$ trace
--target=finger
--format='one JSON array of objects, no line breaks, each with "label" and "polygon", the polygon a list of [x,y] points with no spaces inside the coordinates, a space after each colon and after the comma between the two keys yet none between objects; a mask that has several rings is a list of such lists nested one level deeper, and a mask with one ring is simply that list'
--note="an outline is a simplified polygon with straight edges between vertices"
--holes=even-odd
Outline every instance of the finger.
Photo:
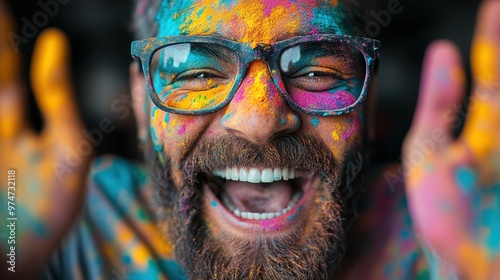
[{"label": "finger", "polygon": [[15,82],[18,82],[20,77],[21,58],[15,43],[10,41],[16,30],[15,23],[6,4],[0,1],[0,59],[1,66],[0,69],[0,88],[7,86]]},{"label": "finger", "polygon": [[434,43],[428,48],[424,62],[421,86],[418,102],[410,132],[405,144],[405,153],[408,154],[416,149],[422,150],[428,156],[436,151],[442,146],[446,145],[451,139],[452,125],[456,120],[456,111],[454,110],[462,100],[465,80],[459,52],[455,45],[446,41],[439,41]]},{"label": "finger", "polygon": [[23,121],[23,116],[25,112],[25,103],[24,96],[20,81],[21,58],[15,46],[10,41],[12,34],[15,34],[15,26],[14,21],[5,3],[0,0],[0,139],[5,140],[12,139],[24,128]]},{"label": "finger", "polygon": [[139,62],[132,62],[129,68],[131,93],[133,108],[136,121],[138,129],[138,138],[141,142],[145,142],[147,138],[147,134],[149,130],[149,124],[148,111],[147,94],[145,90],[145,84],[144,75],[139,71]]},{"label": "finger", "polygon": [[469,111],[469,115],[465,125],[462,138],[469,146],[477,162],[489,162],[491,156],[499,156],[500,146],[500,45],[500,1],[496,1],[490,0],[483,3],[478,15],[478,21],[472,49],[472,66],[475,88],[470,100]]},{"label": "finger", "polygon": [[77,126],[81,126],[81,122],[74,97],[72,84],[70,79],[69,58],[70,47],[68,39],[60,30],[54,29],[48,29],[41,34],[37,40],[33,56],[31,70],[31,81],[37,103],[44,118],[46,125],[52,128],[61,129],[65,130]]}]

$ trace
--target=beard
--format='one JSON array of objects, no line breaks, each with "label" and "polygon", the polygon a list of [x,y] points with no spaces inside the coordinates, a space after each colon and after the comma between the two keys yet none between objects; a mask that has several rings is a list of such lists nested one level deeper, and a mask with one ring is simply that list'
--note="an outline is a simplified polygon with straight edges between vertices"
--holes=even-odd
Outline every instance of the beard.
[{"label": "beard", "polygon": [[[346,234],[356,215],[356,202],[359,194],[358,177],[363,165],[363,155],[360,143],[345,152],[342,161],[335,159],[330,151],[314,138],[299,138],[288,134],[265,145],[257,145],[241,138],[228,136],[197,144],[183,162],[184,185],[176,185],[171,177],[172,169],[168,161],[162,166],[150,139],[148,143],[146,157],[150,170],[157,199],[154,203],[157,223],[164,236],[173,246],[176,261],[182,266],[190,279],[333,279],[340,264],[346,248]],[[210,227],[204,214],[202,184],[211,184],[209,175],[214,171],[228,166],[281,166],[313,171],[318,175],[320,184],[315,192],[310,211],[304,211],[308,216],[302,223],[298,223],[293,230],[284,234],[272,235],[256,235],[249,239],[242,239],[223,229],[214,229]]]}]

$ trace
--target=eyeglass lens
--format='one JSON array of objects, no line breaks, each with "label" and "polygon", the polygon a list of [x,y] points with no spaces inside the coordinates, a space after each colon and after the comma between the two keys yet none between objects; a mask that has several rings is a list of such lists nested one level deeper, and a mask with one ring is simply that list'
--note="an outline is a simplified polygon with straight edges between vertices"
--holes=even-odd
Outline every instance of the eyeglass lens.
[{"label": "eyeglass lens", "polygon": [[[165,105],[175,109],[196,111],[213,108],[227,100],[240,73],[238,55],[235,51],[217,44],[203,43],[181,43],[163,47],[155,52],[151,61],[150,69],[154,91]],[[284,86],[281,90],[286,92],[294,103],[306,110],[339,110],[354,104],[358,99],[362,90],[366,74],[365,59],[361,52],[355,48],[345,44],[329,42],[315,42],[298,44],[282,51],[278,62],[279,72]]]}]

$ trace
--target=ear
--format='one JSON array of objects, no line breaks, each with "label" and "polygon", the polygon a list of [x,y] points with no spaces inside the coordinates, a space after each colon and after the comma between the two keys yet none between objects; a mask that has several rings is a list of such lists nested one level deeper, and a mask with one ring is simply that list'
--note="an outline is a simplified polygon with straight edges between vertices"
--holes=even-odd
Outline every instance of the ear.
[{"label": "ear", "polygon": [[130,65],[129,69],[131,94],[132,100],[132,104],[138,130],[138,138],[140,142],[145,142],[147,139],[149,128],[149,104],[146,91],[146,87],[145,83],[144,76],[139,69],[140,65],[137,61],[133,61]]}]

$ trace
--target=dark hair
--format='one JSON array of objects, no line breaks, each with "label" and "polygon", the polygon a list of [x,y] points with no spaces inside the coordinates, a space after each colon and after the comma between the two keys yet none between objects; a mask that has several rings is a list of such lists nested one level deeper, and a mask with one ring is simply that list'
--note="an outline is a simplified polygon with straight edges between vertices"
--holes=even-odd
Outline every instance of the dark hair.
[{"label": "dark hair", "polygon": [[[162,1],[173,1],[171,0],[135,0],[135,5],[132,17],[133,21],[132,27],[135,38],[140,39],[155,37],[158,32],[158,27],[155,18],[162,3]],[[365,23],[367,12],[366,3],[360,3],[360,0],[343,0],[343,1],[347,7],[353,25],[356,26],[362,30]]]}]

